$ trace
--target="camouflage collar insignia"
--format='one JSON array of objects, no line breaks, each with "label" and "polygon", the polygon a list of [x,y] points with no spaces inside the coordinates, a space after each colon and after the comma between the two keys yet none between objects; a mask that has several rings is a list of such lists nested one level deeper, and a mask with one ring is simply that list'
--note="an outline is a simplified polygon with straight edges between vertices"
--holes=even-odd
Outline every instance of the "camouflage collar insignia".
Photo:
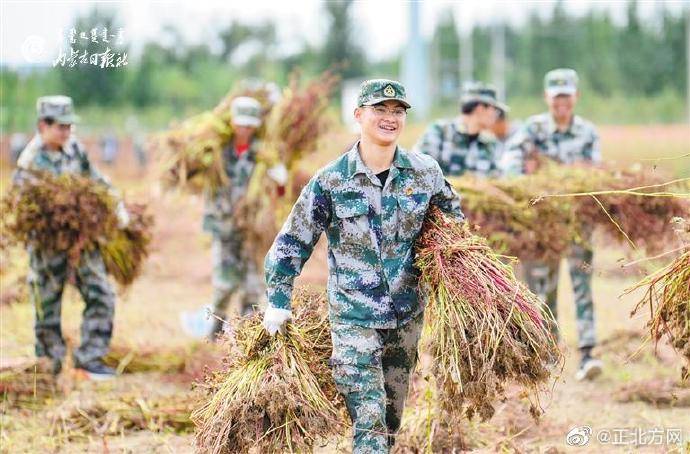
[{"label": "camouflage collar insignia", "polygon": [[[348,173],[347,178],[351,178],[358,174],[362,173],[364,174],[371,173],[364,163],[359,153],[359,141],[357,141],[347,153],[348,169]],[[393,165],[397,168],[405,168],[410,169],[412,166],[406,151],[398,145],[396,149],[393,161]]]},{"label": "camouflage collar insignia", "polygon": [[407,151],[397,145],[394,158],[393,165],[398,168],[404,168],[411,169],[412,167]]}]

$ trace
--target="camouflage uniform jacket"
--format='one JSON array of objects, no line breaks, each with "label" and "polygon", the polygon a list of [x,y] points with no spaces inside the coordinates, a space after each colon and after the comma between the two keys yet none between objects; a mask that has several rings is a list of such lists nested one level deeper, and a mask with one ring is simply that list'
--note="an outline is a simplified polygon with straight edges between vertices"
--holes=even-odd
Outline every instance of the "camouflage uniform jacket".
[{"label": "camouflage uniform jacket", "polygon": [[18,168],[14,176],[14,182],[20,184],[31,177],[31,171],[42,171],[49,172],[55,175],[70,174],[80,175],[91,179],[112,189],[110,183],[90,162],[87,154],[82,144],[72,135],[61,152],[46,149],[39,135],[36,135],[20,154],[17,163]]},{"label": "camouflage uniform jacket", "polygon": [[508,142],[502,163],[507,173],[514,174],[522,173],[525,155],[533,149],[542,154],[563,164],[571,164],[584,161],[598,164],[601,160],[601,155],[598,136],[595,128],[591,123],[576,115],[569,129],[563,132],[559,131],[551,114],[547,112],[529,118],[522,127]]},{"label": "camouflage uniform jacket", "polygon": [[232,232],[234,228],[233,213],[239,201],[246,193],[248,185],[256,164],[257,153],[261,142],[255,139],[250,144],[249,149],[238,157],[231,142],[225,147],[222,154],[224,168],[229,182],[214,193],[207,193],[203,223],[203,229],[210,233],[222,235]]},{"label": "camouflage uniform jacket", "polygon": [[415,146],[414,150],[431,156],[438,162],[445,176],[459,176],[467,172],[487,177],[498,175],[496,141],[490,134],[480,133],[476,140],[472,140],[472,136],[467,133],[465,126],[459,119],[440,120],[430,125],[420,140]]},{"label": "camouflage uniform jacket", "polygon": [[293,283],[312,251],[323,230],[327,235],[329,271],[328,290],[332,323],[344,323],[379,329],[399,327],[423,310],[423,305],[418,300],[418,271],[414,266],[414,245],[429,205],[434,204],[446,212],[462,218],[459,197],[445,180],[437,163],[427,156],[397,148],[385,187],[362,161],[358,142],[348,152],[319,171],[304,189],[266,257],[265,266],[268,300],[271,307],[289,309]]}]

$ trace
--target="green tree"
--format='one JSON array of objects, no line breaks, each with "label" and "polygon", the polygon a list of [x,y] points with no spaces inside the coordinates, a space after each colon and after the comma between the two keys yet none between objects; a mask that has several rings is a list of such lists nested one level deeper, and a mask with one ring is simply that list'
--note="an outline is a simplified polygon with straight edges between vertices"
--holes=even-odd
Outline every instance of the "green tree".
[{"label": "green tree", "polygon": [[322,69],[330,68],[334,65],[343,65],[338,71],[344,78],[360,76],[364,74],[364,70],[366,66],[366,60],[363,52],[355,40],[350,13],[353,0],[333,0],[325,3],[324,7],[328,20],[328,32],[322,52],[322,58],[321,65]]}]

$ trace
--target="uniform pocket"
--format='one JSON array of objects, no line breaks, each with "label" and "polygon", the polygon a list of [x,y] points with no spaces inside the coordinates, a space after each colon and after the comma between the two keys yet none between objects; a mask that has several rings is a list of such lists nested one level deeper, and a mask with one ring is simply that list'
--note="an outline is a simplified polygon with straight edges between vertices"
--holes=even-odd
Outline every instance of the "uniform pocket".
[{"label": "uniform pocket", "polygon": [[401,195],[397,197],[399,210],[398,235],[398,239],[402,241],[412,241],[417,237],[421,229],[425,214],[428,206],[429,198],[428,194],[424,193],[418,193],[420,194]]},{"label": "uniform pocket", "polygon": [[346,191],[348,192],[333,193],[333,200],[336,218],[338,219],[339,241],[341,243],[369,244],[369,204],[367,198],[361,193],[353,191]]}]

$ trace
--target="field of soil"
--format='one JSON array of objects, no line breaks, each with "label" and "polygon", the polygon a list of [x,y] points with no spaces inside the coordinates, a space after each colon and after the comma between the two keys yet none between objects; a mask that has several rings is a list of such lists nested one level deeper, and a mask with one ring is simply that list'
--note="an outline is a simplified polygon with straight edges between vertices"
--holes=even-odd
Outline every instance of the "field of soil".
[{"label": "field of soil", "polygon": [[[224,354],[218,348],[188,336],[181,328],[180,314],[209,304],[212,296],[210,238],[201,231],[202,198],[195,196],[161,193],[156,183],[155,168],[139,169],[127,141],[115,166],[98,166],[131,201],[147,202],[156,218],[153,251],[140,278],[127,292],[118,294],[113,345],[123,373],[113,381],[96,383],[82,380],[69,365],[54,384],[33,367],[33,310],[22,288],[27,265],[24,251],[16,251],[2,267],[0,294],[0,382],[3,396],[0,402],[0,452],[194,453],[193,426],[187,417],[198,391],[192,385],[203,376],[204,367],[215,365]],[[599,344],[596,352],[605,364],[603,376],[591,382],[577,382],[574,378],[578,359],[572,291],[567,273],[563,268],[559,292],[559,311],[567,360],[562,375],[542,404],[546,413],[539,425],[535,424],[518,394],[498,405],[495,417],[486,423],[472,422],[463,427],[469,445],[479,452],[690,452],[690,387],[679,384],[681,359],[670,347],[660,344],[657,349],[642,342],[647,313],[629,318],[640,294],[621,296],[624,290],[643,275],[644,267],[623,270],[620,265],[631,257],[625,249],[614,244],[599,244],[595,252],[593,285]],[[626,166],[637,162],[656,167],[672,176],[690,176],[690,158],[676,158],[689,152],[690,128],[684,125],[663,126],[621,126],[600,128],[604,158]],[[68,287],[63,299],[63,331],[71,346],[77,344],[83,304],[76,289]],[[327,270],[324,244],[320,243],[299,282],[324,287]],[[310,161],[309,171],[344,151],[353,137],[343,132],[331,134],[322,144],[325,151]],[[566,436],[574,427],[591,426],[594,435],[586,446],[576,447],[566,445]],[[2,138],[0,192],[5,192],[10,180],[7,140]],[[410,125],[401,143],[410,147],[424,125]],[[664,444],[651,443],[639,433],[662,430]],[[687,446],[665,443],[668,434],[679,429]],[[347,451],[347,442],[332,442],[318,452]],[[96,141],[85,140],[95,162],[99,163]],[[622,438],[597,439],[596,435],[605,433],[626,435]]]}]

